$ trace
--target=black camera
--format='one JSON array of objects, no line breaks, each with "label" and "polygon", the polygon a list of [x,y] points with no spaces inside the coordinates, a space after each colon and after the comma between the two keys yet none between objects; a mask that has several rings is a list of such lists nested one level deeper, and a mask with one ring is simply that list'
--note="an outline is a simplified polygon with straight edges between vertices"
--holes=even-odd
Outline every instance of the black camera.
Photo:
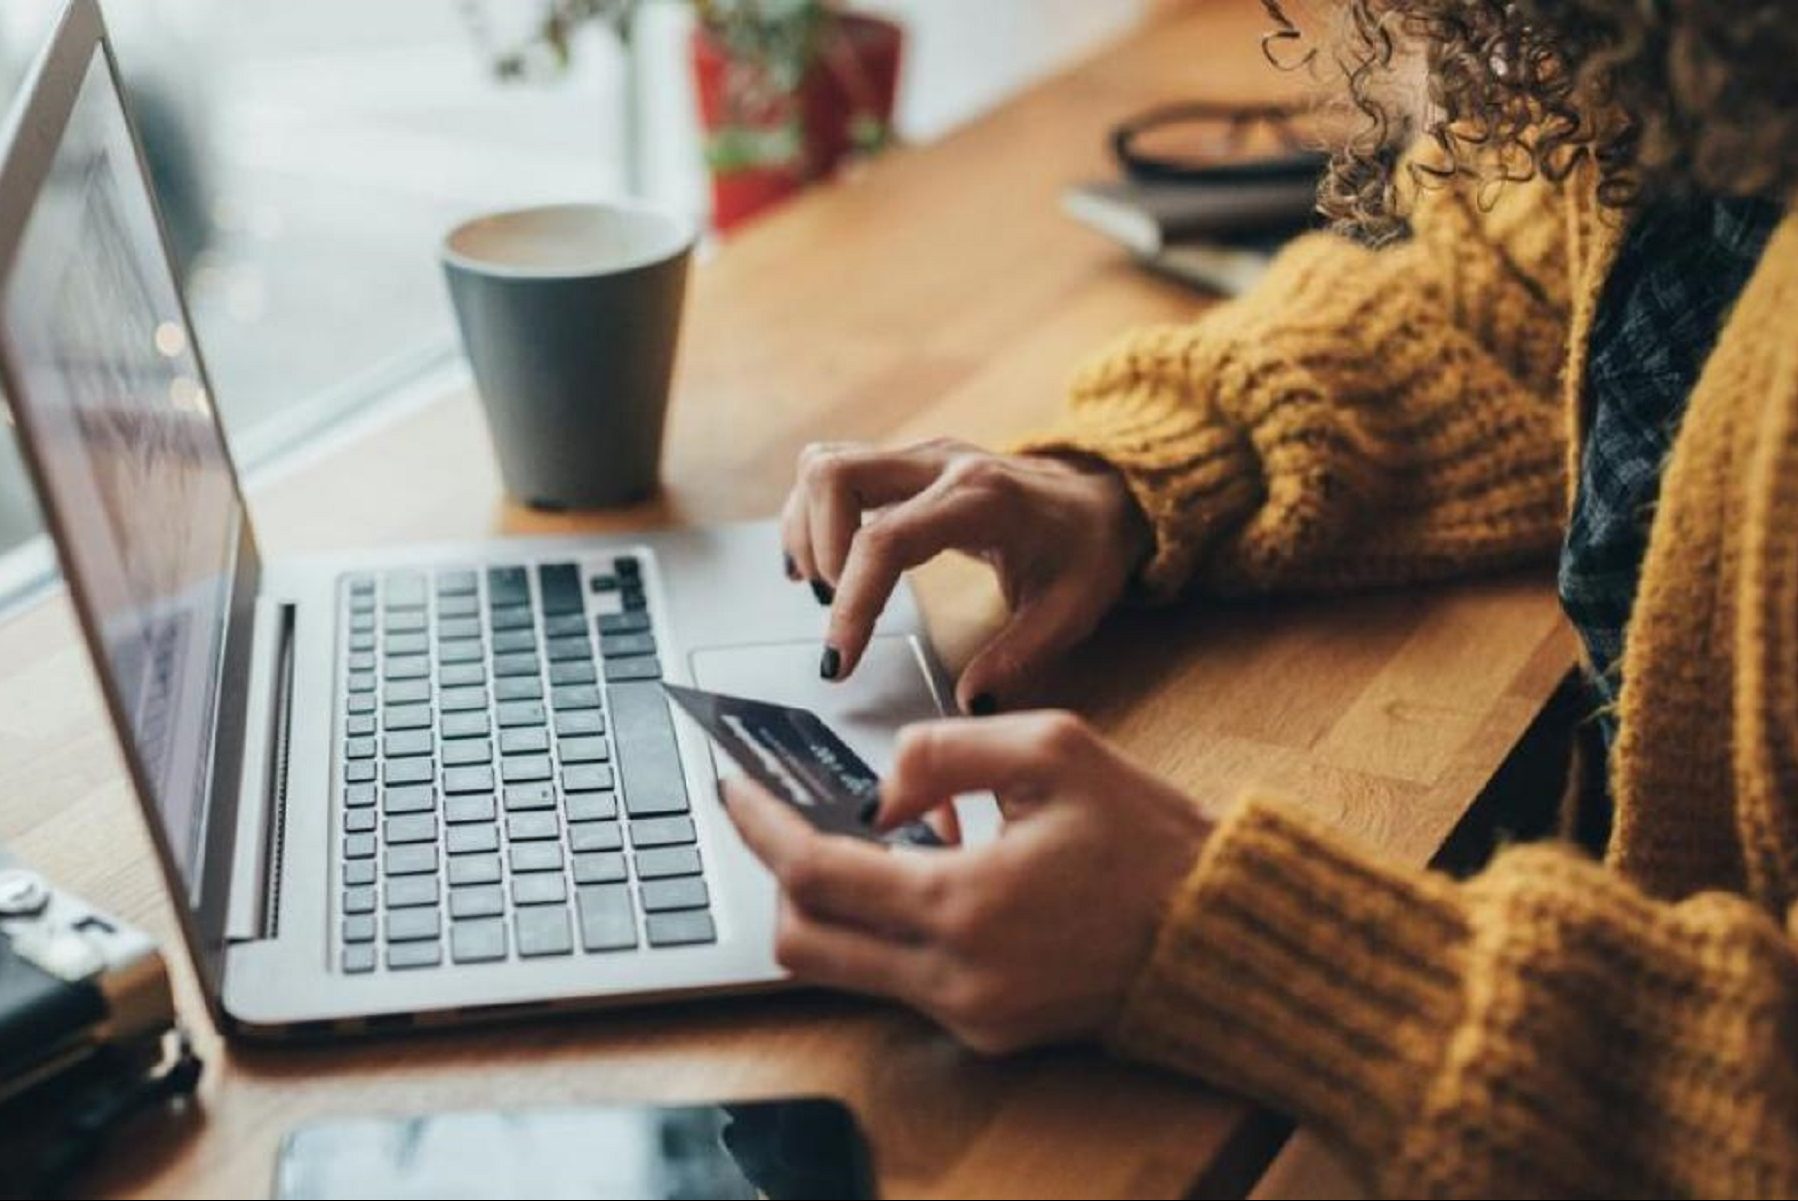
[{"label": "black camera", "polygon": [[0,850],[0,1196],[50,1194],[91,1157],[106,1134],[123,1116],[153,1102],[193,1091],[200,1065],[177,1032],[169,978],[161,955],[149,936],[54,886]]}]

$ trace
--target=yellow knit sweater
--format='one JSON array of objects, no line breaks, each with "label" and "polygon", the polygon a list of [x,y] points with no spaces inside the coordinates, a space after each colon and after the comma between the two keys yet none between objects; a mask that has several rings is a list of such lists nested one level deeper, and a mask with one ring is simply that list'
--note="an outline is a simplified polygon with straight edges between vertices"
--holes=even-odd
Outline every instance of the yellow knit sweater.
[{"label": "yellow knit sweater", "polygon": [[[1111,1040],[1119,1049],[1241,1089],[1335,1137],[1383,1193],[1439,1195],[1798,1195],[1798,544],[1798,215],[1777,229],[1697,385],[1666,472],[1626,646],[1620,732],[1611,767],[1617,817],[1603,867],[1559,846],[1513,848],[1467,883],[1386,863],[1269,798],[1245,800],[1217,831],[1179,892]],[[1447,191],[1421,199],[1414,240],[1374,252],[1322,234],[1295,243],[1256,293],[1183,327],[1141,331],[1082,374],[1065,425],[1032,445],[1101,456],[1123,471],[1158,538],[1146,580],[1157,591],[1308,589],[1413,581],[1547,557],[1560,542],[1592,314],[1625,228],[1588,185],[1510,187],[1488,211]]]}]

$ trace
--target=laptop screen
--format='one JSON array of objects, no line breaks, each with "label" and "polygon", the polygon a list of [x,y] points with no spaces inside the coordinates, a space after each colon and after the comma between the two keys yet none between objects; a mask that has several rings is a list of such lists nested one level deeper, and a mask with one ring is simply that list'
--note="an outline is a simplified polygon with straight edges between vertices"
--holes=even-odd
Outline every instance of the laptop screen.
[{"label": "laptop screen", "polygon": [[129,129],[104,53],[95,51],[47,177],[34,203],[0,297],[0,331],[16,394],[9,398],[27,431],[40,476],[40,490],[74,586],[84,594],[103,661],[166,843],[192,899],[196,889],[233,570],[243,512],[228,454],[212,407]]}]

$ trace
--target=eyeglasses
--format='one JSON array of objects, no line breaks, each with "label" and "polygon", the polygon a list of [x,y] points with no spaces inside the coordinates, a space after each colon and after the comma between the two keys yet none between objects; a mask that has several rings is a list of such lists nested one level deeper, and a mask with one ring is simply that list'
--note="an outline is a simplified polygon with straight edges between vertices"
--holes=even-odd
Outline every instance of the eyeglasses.
[{"label": "eyeglasses", "polygon": [[[1190,102],[1155,108],[1117,125],[1111,133],[1111,149],[1123,173],[1136,182],[1242,182],[1288,180],[1319,177],[1327,164],[1328,154],[1309,143],[1295,123],[1305,115],[1299,110],[1281,105],[1243,106],[1203,102]],[[1153,149],[1150,144],[1165,140],[1177,142],[1179,148],[1163,151]]]}]

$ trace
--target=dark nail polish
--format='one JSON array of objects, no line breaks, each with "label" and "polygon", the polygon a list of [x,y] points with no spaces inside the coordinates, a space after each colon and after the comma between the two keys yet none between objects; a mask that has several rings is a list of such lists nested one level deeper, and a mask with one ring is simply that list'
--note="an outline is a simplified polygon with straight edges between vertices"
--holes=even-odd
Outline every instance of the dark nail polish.
[{"label": "dark nail polish", "polygon": [[810,581],[811,589],[818,603],[822,606],[829,606],[834,600],[834,588],[824,580],[814,579]]},{"label": "dark nail polish", "polygon": [[794,560],[791,555],[783,555],[783,561],[784,571],[788,579],[795,582],[800,580],[801,576]]},{"label": "dark nail polish", "polygon": [[835,646],[825,646],[821,660],[820,667],[821,677],[826,680],[837,680],[841,668],[841,654]]},{"label": "dark nail polish", "polygon": [[868,826],[873,826],[880,811],[880,801],[876,798],[871,798],[864,802],[859,813],[861,824]]},{"label": "dark nail polish", "polygon": [[973,716],[978,717],[990,716],[996,713],[998,709],[997,700],[991,692],[977,694],[968,704],[968,713]]}]

